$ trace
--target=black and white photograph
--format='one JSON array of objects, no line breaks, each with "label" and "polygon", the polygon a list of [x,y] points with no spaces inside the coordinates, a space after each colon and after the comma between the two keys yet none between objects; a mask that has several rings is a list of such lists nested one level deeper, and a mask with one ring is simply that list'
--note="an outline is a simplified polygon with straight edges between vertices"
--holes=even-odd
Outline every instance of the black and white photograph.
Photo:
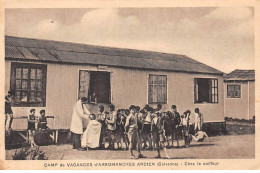
[{"label": "black and white photograph", "polygon": [[5,117],[4,130],[5,160],[88,160],[111,161],[115,160],[128,161],[184,161],[183,165],[190,164],[185,160],[194,161],[201,159],[256,159],[255,113],[255,8],[251,6],[211,6],[209,7],[166,7],[60,8],[6,8],[4,12],[5,25],[4,42],[4,96],[5,100],[3,117]]}]

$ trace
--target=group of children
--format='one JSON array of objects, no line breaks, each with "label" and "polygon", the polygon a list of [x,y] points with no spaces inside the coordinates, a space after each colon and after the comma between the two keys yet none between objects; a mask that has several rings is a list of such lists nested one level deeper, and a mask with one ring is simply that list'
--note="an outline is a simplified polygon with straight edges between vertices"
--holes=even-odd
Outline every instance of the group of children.
[{"label": "group of children", "polygon": [[[108,139],[109,144],[108,149],[115,149],[113,144],[117,143],[118,148],[122,147],[121,139],[125,143],[126,149],[129,149],[132,158],[136,158],[135,157],[132,150],[137,149],[138,153],[138,158],[144,157],[141,153],[141,148],[156,149],[158,153],[157,157],[161,157],[160,152],[160,148],[164,149],[167,159],[169,157],[165,148],[170,146],[170,138],[172,147],[173,145],[174,138],[177,142],[177,146],[179,146],[179,142],[178,139],[182,136],[185,142],[185,146],[188,147],[192,138],[190,130],[190,119],[191,111],[189,110],[185,111],[181,117],[179,113],[178,114],[176,105],[171,105],[171,111],[163,112],[161,110],[163,106],[159,103],[155,109],[147,105],[141,110],[139,106],[132,105],[127,109],[119,109],[116,113],[114,104],[109,106],[109,111],[104,111],[104,106],[102,105],[99,106],[99,111],[96,117],[96,120],[101,123],[100,148],[105,148],[106,139]],[[201,131],[203,119],[200,113],[198,107],[195,110],[195,132]]]},{"label": "group of children", "polygon": [[36,117],[35,112],[36,114],[36,110],[31,108],[30,113],[28,116],[28,127],[27,129],[29,138],[29,142],[31,146],[31,147],[36,146],[34,139],[34,135],[36,130],[45,130],[49,129],[47,125],[47,117],[45,115],[45,110],[41,110],[40,113],[40,117]]}]

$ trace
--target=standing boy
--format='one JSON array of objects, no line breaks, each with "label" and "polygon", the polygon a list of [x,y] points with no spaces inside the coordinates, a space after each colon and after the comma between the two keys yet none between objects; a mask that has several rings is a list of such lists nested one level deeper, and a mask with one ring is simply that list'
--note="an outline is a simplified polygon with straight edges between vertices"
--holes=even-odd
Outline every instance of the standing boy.
[{"label": "standing boy", "polygon": [[29,141],[31,145],[31,147],[37,146],[36,145],[34,141],[35,128],[35,124],[37,121],[35,114],[36,110],[35,109],[31,109],[30,111],[30,115],[28,117],[28,128],[27,128],[29,136]]},{"label": "standing boy", "polygon": [[11,108],[12,100],[12,99],[14,95],[14,91],[8,91],[8,94],[5,98],[5,129],[6,127],[7,121],[9,118],[8,129],[11,130],[11,127],[13,119],[13,112]]},{"label": "standing boy", "polygon": [[143,125],[144,121],[143,116],[143,111],[144,110],[140,111],[140,107],[138,106],[136,106],[136,111],[137,121],[138,129],[138,133],[140,140],[140,145],[141,147],[144,140],[142,139],[144,139],[143,134],[144,136],[143,131]]},{"label": "standing boy", "polygon": [[153,119],[152,118],[151,128],[151,132],[153,136],[153,141],[156,147],[158,154],[159,155],[155,158],[161,158],[160,151],[160,146],[162,146],[167,158],[171,158],[168,155],[165,144],[166,139],[165,135],[164,126],[164,115],[163,115],[158,112],[156,114],[155,112]]},{"label": "standing boy", "polygon": [[128,116],[126,120],[125,129],[125,130],[128,135],[129,143],[130,154],[131,159],[135,159],[136,158],[134,154],[133,153],[133,147],[137,145],[138,154],[139,154],[137,158],[144,158],[144,157],[141,153],[141,147],[138,133],[137,118],[136,113],[136,109],[134,105],[131,105],[129,109],[130,110],[130,114]]},{"label": "standing boy", "polygon": [[97,115],[97,121],[102,124],[101,125],[100,142],[100,148],[103,149],[105,148],[105,141],[106,125],[106,114],[104,112],[104,107],[103,105],[99,105],[99,111]]},{"label": "standing boy", "polygon": [[167,142],[167,147],[171,146],[170,145],[169,139],[170,137],[173,138],[172,134],[173,130],[172,114],[170,111],[167,111],[165,114],[165,119],[164,117],[165,121],[164,124],[165,134]]},{"label": "standing boy", "polygon": [[189,127],[189,123],[191,111],[189,110],[188,110],[184,112],[181,120],[183,134],[185,145],[185,147],[189,147],[190,141]]},{"label": "standing boy", "polygon": [[172,116],[173,120],[172,118],[173,123],[173,127],[172,142],[172,147],[173,145],[173,141],[174,137],[177,143],[177,147],[179,147],[179,140],[178,142],[179,134],[179,125],[181,121],[180,115],[177,111],[177,109],[176,105],[172,105],[171,110],[172,108]]},{"label": "standing boy", "polygon": [[114,147],[115,137],[116,123],[117,115],[115,111],[115,107],[113,104],[109,106],[110,111],[106,120],[107,122],[107,126],[109,141],[109,147],[107,148],[114,150],[112,149],[116,149]]},{"label": "standing boy", "polygon": [[203,120],[202,114],[200,113],[199,108],[195,108],[195,120],[194,131],[197,132],[201,130],[202,130]]},{"label": "standing boy", "polygon": [[143,131],[144,135],[144,149],[147,146],[146,143],[148,139],[149,145],[149,149],[152,149],[152,145],[151,132],[151,127],[152,115],[151,115],[153,110],[154,109],[149,106],[149,105],[145,105],[144,110],[145,112],[143,117],[144,121]]}]

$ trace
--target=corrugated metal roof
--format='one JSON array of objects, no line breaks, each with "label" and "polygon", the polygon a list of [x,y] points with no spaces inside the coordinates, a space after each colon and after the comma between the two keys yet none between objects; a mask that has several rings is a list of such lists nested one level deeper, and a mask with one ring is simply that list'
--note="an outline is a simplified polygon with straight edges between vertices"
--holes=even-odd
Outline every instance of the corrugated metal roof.
[{"label": "corrugated metal roof", "polygon": [[224,75],[225,82],[226,81],[254,81],[255,79],[255,70],[241,70],[237,69],[235,70],[230,73]]},{"label": "corrugated metal roof", "polygon": [[136,50],[130,49],[115,48],[98,46],[75,43],[62,42],[45,40],[24,38],[9,36],[5,36],[5,55],[6,59],[15,59],[30,60],[51,62],[58,63],[71,63],[84,64],[99,65],[116,66],[130,68],[152,69],[157,70],[166,70],[173,71],[192,72],[200,73],[217,74],[223,74],[222,72],[188,57],[184,55],[162,53],[158,52]]}]

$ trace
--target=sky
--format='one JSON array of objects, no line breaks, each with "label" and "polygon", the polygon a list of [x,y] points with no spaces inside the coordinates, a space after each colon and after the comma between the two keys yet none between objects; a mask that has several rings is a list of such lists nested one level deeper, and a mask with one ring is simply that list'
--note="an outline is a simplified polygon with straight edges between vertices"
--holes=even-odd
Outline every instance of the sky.
[{"label": "sky", "polygon": [[167,53],[182,54],[206,64],[223,72],[228,73],[235,69],[254,69],[254,10],[250,7],[185,7],[169,8],[122,8],[82,9],[6,9],[5,14],[5,35],[13,36],[71,42],[113,47],[155,51]]}]

